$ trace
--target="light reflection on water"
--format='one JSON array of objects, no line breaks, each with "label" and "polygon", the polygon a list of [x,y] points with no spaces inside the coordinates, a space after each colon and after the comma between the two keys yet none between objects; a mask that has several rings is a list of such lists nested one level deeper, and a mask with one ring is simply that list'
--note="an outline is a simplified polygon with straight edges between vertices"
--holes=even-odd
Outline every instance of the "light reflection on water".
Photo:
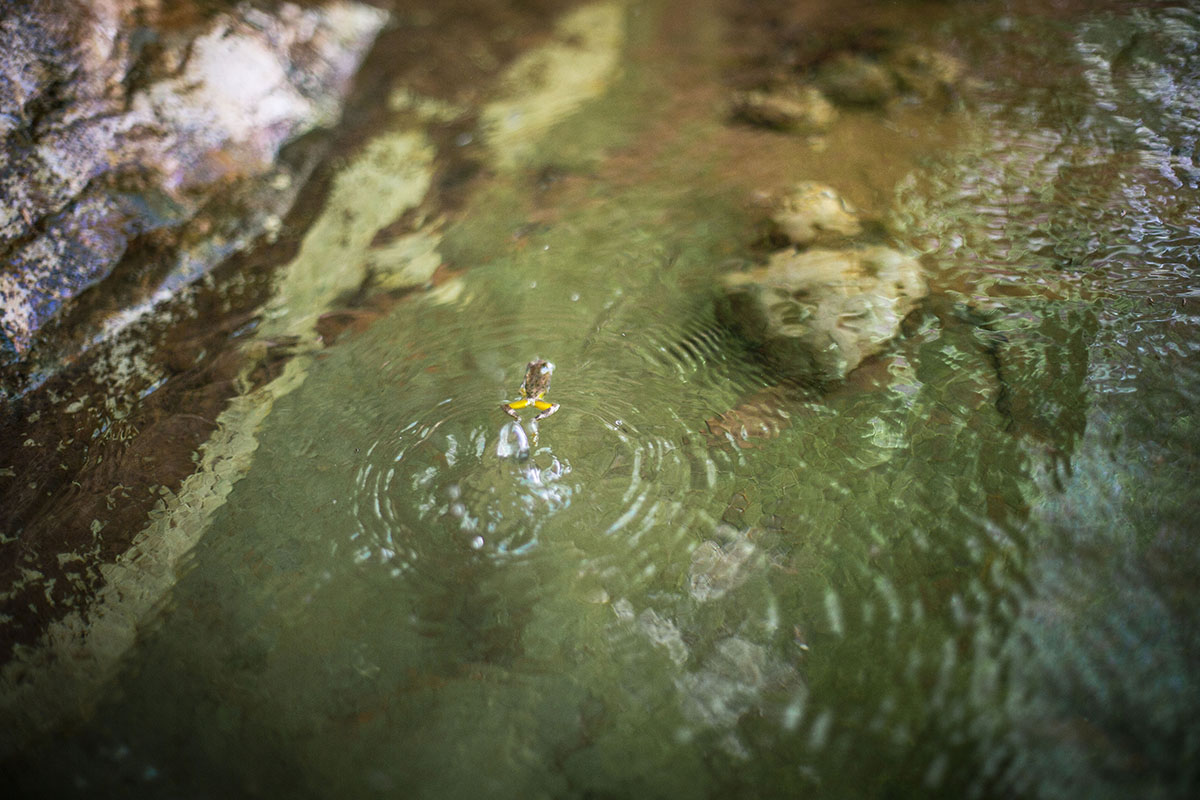
[{"label": "light reflection on water", "polygon": [[[446,234],[466,272],[462,299],[442,306],[415,300],[329,351],[265,422],[255,463],[194,553],[165,613],[131,658],[127,675],[84,732],[67,746],[70,766],[103,791],[118,792],[120,770],[140,770],[145,792],[463,796],[688,796],[820,793],[830,796],[1125,796],[1157,780],[1161,796],[1181,796],[1196,783],[1187,714],[1196,709],[1194,611],[1181,568],[1195,565],[1192,415],[1199,377],[1184,367],[1197,348],[1194,309],[1197,225],[1190,113],[1183,105],[1127,125],[1128,102],[1177,97],[1152,77],[1194,86],[1200,67],[1184,44],[1200,24],[1181,10],[1161,25],[1149,16],[1105,17],[1073,34],[1016,34],[1028,71],[1073,52],[1057,46],[1066,35],[1088,65],[1072,107],[992,86],[963,146],[903,183],[891,225],[926,254],[938,295],[880,362],[877,390],[836,392],[821,401],[780,387],[712,322],[706,286],[721,269],[734,223],[695,235],[720,199],[696,206],[651,186],[619,193],[529,237],[528,251],[495,257],[478,231]],[[549,395],[562,409],[542,422],[528,461],[514,456],[499,403],[513,399],[526,361],[538,355],[559,365]],[[713,435],[704,422],[734,408],[751,429],[756,414],[770,420],[763,436]],[[171,737],[176,719],[191,719],[198,742]],[[1136,28],[1134,56],[1108,44]],[[663,204],[675,224],[648,230]]]}]

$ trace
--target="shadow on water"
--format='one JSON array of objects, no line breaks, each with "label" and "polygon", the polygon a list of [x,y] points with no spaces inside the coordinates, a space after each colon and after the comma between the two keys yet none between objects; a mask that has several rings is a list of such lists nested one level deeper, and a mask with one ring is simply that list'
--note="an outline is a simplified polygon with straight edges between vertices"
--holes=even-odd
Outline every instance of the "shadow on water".
[{"label": "shadow on water", "polygon": [[[629,11],[623,77],[548,134],[531,168],[489,173],[438,235],[439,256],[453,277],[392,304],[306,361],[306,373],[256,425],[252,467],[213,511],[173,586],[85,720],[37,740],[13,761],[29,794],[497,797],[915,796],[1186,797],[1197,788],[1195,567],[1196,353],[1196,104],[1200,17],[1187,9],[1117,9],[1055,19],[1027,6],[937,5],[938,13],[911,31],[959,52],[979,82],[964,109],[850,110],[824,141],[728,125],[713,64],[677,63],[682,39],[752,38],[745,17],[706,9],[682,33],[669,11]],[[884,352],[823,396],[782,383],[714,319],[719,275],[759,257],[746,193],[775,170],[771,191],[806,176],[835,180],[901,242],[921,252],[933,292]],[[503,415],[533,357],[557,364],[547,398],[562,408],[534,426]],[[955,128],[953,148],[919,138],[897,149],[894,186],[862,166],[882,156],[861,144],[924,129]],[[791,153],[791,159],[747,168],[744,184],[715,182],[753,159]],[[795,30],[763,19],[754,37],[788,36]]]}]

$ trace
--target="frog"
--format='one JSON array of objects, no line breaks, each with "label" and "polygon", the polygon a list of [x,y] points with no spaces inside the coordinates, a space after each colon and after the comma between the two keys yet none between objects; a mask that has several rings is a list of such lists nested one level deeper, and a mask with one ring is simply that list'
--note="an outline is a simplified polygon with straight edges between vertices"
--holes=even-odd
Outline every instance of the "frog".
[{"label": "frog", "polygon": [[501,404],[501,409],[510,416],[519,421],[520,417],[516,412],[531,405],[540,412],[534,418],[535,423],[553,414],[560,408],[559,404],[546,401],[544,397],[549,390],[554,364],[536,357],[527,364],[524,378],[520,388],[520,399]]}]

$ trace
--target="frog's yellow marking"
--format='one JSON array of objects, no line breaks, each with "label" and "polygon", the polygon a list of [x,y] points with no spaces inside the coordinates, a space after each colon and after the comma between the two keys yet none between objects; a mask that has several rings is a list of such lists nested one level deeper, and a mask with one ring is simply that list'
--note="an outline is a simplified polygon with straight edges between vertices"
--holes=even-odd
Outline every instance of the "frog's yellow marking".
[{"label": "frog's yellow marking", "polygon": [[559,405],[543,400],[544,396],[548,392],[554,367],[552,363],[539,359],[535,359],[527,364],[525,376],[520,389],[521,398],[501,405],[501,409],[510,416],[519,420],[519,415],[515,412],[531,405],[540,412],[534,418],[535,422],[551,415],[559,409]]},{"label": "frog's yellow marking", "polygon": [[504,407],[513,410],[520,410],[532,404],[537,410],[545,411],[552,408],[557,410],[559,404],[552,404],[540,399],[534,399],[526,398],[505,404]]}]

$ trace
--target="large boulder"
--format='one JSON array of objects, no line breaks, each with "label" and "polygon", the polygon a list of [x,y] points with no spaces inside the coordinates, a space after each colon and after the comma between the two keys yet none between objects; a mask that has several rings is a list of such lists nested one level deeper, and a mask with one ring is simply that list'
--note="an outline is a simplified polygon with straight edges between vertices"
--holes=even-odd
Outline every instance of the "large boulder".
[{"label": "large boulder", "polygon": [[[351,77],[386,19],[385,12],[349,1],[300,6],[282,2],[267,10],[244,3],[221,13],[138,0],[54,0],[26,4],[18,0],[0,22],[0,337],[0,364],[25,357],[37,331],[73,298],[111,274],[134,237],[158,231],[183,240],[182,229],[210,203],[243,200],[242,207],[226,213],[224,225],[207,218],[187,240],[208,237],[215,246],[196,247],[155,278],[142,300],[200,275],[235,248],[270,230],[290,205],[305,175],[273,169],[281,147],[309,131],[335,121]],[[245,192],[246,182],[262,185],[262,193]]]},{"label": "large boulder", "polygon": [[722,320],[755,346],[780,373],[807,384],[823,384],[840,380],[866,358],[881,351],[899,333],[901,323],[928,291],[917,260],[884,245],[840,249],[782,250],[773,255],[766,266],[746,272],[728,274],[724,279],[724,299],[717,307]]}]

